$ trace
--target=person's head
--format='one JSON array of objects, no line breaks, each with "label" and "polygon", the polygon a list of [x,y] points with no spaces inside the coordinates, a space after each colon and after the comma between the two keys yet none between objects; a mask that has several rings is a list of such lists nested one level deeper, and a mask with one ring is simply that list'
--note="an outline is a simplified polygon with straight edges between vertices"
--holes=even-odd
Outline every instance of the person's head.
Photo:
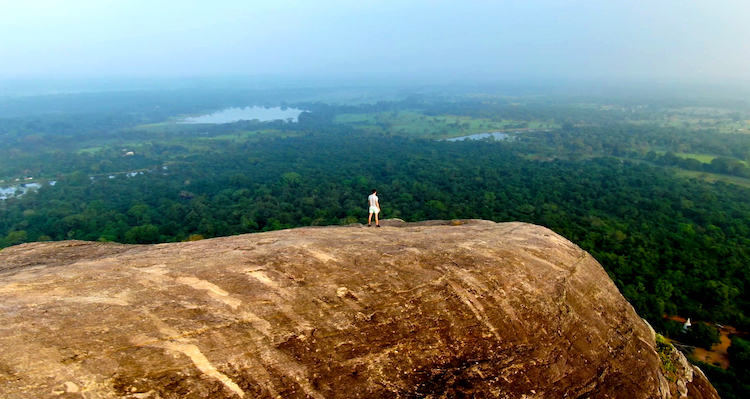
[{"label": "person's head", "polygon": [[377,190],[375,189],[373,189],[372,192],[372,194],[376,194]]}]

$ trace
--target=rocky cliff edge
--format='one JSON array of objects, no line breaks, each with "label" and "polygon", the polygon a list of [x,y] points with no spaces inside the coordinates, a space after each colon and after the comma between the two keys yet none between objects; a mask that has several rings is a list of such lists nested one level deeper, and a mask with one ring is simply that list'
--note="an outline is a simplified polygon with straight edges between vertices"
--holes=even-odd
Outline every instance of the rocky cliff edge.
[{"label": "rocky cliff edge", "polygon": [[583,250],[546,228],[527,224],[478,221],[428,222],[415,225],[386,220],[383,227],[311,227],[182,243],[139,246],[75,241],[25,244],[0,251],[0,397],[9,398],[335,398],[719,398],[702,373],[676,352],[667,369],[656,350],[654,334],[622,296],[599,264]]}]

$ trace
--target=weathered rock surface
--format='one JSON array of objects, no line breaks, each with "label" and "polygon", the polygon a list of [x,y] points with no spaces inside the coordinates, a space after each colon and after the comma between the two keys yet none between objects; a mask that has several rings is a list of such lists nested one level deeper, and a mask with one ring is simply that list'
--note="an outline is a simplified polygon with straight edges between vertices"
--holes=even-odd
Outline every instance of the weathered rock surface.
[{"label": "weathered rock surface", "polygon": [[384,228],[348,227],[304,228],[183,243],[142,246],[79,242],[31,243],[0,251],[0,391],[2,398],[78,397],[89,398],[272,398],[670,398],[715,398],[719,397],[697,368],[675,361],[682,370],[665,376],[651,331],[622,296],[593,257],[548,229],[528,224],[470,221],[409,224],[384,222]]}]

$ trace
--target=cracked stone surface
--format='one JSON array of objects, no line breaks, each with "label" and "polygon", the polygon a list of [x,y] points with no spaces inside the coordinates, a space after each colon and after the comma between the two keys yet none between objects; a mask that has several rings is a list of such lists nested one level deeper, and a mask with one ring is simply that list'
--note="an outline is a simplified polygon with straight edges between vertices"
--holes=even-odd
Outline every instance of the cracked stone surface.
[{"label": "cracked stone surface", "polygon": [[620,294],[603,269],[589,254],[547,228],[521,223],[470,221],[407,223],[383,220],[381,229],[360,226],[303,228],[182,243],[139,246],[74,241],[25,244],[0,251],[0,396],[4,398],[358,398],[683,398],[719,398],[700,370],[686,370],[689,381],[663,375],[652,332]]}]

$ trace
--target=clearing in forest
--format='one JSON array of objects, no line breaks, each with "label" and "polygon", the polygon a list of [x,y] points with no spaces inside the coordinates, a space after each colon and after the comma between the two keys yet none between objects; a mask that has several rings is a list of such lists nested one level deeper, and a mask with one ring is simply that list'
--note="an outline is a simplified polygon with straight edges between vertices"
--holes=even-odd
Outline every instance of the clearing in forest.
[{"label": "clearing in forest", "polygon": [[552,121],[522,121],[508,120],[494,121],[490,119],[450,115],[431,116],[412,111],[344,114],[336,115],[335,122],[347,124],[359,129],[374,133],[387,133],[421,138],[442,139],[487,132],[538,129],[552,129],[560,127]]}]

